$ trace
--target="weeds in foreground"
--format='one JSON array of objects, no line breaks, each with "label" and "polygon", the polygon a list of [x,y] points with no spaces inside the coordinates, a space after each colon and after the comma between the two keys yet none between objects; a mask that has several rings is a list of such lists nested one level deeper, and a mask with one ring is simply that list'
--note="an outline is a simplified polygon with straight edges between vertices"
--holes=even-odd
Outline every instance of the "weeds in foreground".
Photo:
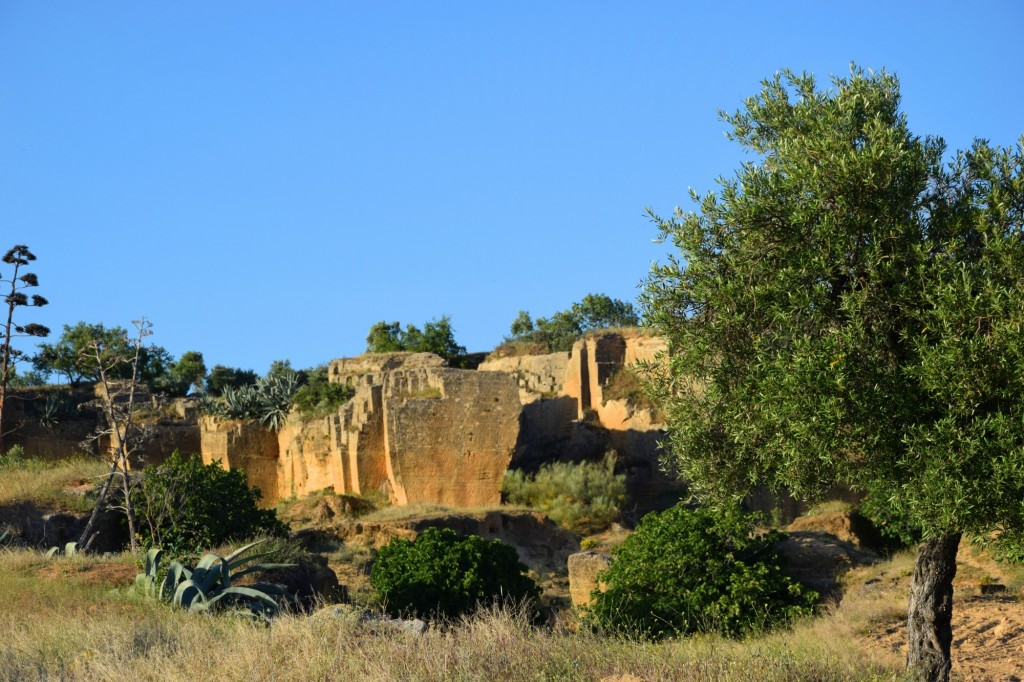
[{"label": "weeds in foreground", "polygon": [[901,680],[901,661],[864,653],[853,636],[865,617],[883,604],[868,603],[860,610],[843,608],[822,618],[801,620],[790,630],[755,639],[734,641],[713,637],[697,637],[654,644],[605,637],[589,632],[571,632],[562,622],[541,629],[518,609],[488,609],[420,635],[390,630],[353,618],[336,617],[329,610],[310,616],[283,613],[268,626],[233,617],[199,617],[142,597],[128,587],[138,558],[127,554],[111,558],[79,557],[66,560],[68,571],[52,575],[44,571],[49,564],[38,551],[0,550],[0,627],[6,634],[0,642],[0,680],[186,680],[215,678],[269,680],[364,680],[368,682],[398,680],[594,680],[629,674],[644,680],[684,680],[709,681],[751,679],[774,681]]}]

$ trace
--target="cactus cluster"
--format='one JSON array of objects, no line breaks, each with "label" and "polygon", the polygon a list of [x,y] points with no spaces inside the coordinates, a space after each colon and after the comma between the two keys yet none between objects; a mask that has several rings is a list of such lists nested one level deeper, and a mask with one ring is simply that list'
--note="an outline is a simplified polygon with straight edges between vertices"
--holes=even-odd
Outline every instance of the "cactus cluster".
[{"label": "cactus cluster", "polygon": [[245,555],[251,548],[266,541],[262,540],[245,545],[225,557],[209,552],[202,556],[192,569],[177,561],[171,561],[165,577],[158,585],[158,575],[163,549],[151,548],[146,555],[144,572],[136,577],[136,585],[146,594],[193,612],[213,611],[230,605],[242,607],[250,614],[266,617],[275,615],[282,608],[276,598],[288,597],[288,593],[282,587],[269,583],[236,584],[239,579],[249,574],[294,566],[287,563],[257,563],[262,559],[270,558],[272,552]]}]

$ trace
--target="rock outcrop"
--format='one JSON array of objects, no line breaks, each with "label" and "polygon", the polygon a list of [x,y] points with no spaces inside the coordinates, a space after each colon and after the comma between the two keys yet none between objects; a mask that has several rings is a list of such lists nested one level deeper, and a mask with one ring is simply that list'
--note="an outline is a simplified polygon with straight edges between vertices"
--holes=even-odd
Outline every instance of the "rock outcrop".
[{"label": "rock outcrop", "polygon": [[429,353],[370,354],[330,362],[328,380],[353,386],[356,395],[326,418],[304,421],[293,414],[277,434],[258,435],[259,426],[206,418],[201,421],[203,461],[220,460],[225,466],[246,468],[251,482],[262,490],[266,503],[330,488],[339,494],[364,494],[381,491],[395,504],[429,503],[457,507],[498,505],[502,476],[510,464],[529,471],[550,460],[578,461],[601,458],[610,448],[616,451],[631,494],[642,510],[657,505],[657,499],[676,485],[660,472],[657,459],[661,426],[655,414],[633,395],[609,395],[612,378],[638,361],[651,360],[666,347],[663,339],[637,331],[594,334],[578,341],[570,352],[488,359],[475,370],[448,368],[442,358]]},{"label": "rock outcrop", "polygon": [[466,507],[494,505],[500,503],[500,483],[518,442],[521,404],[513,376],[447,368],[441,358],[431,354],[394,353],[333,361],[329,368],[329,380],[355,386],[355,396],[326,418],[305,422],[293,414],[277,435],[266,432],[262,440],[246,430],[260,426],[206,418],[202,422],[202,453],[204,462],[219,460],[226,466],[246,468],[250,482],[261,489],[266,503],[329,488],[340,494],[382,491],[396,504],[429,503]]},{"label": "rock outcrop", "polygon": [[664,339],[638,330],[593,333],[577,341],[570,352],[497,358],[480,364],[479,371],[509,373],[516,377],[523,406],[520,435],[512,466],[531,472],[550,460],[575,461],[600,459],[609,449],[618,454],[618,470],[625,474],[630,497],[641,512],[665,506],[681,494],[681,485],[663,473],[659,465],[659,442],[663,435],[661,418],[645,405],[641,395],[622,395],[611,391],[620,372],[630,373],[638,362],[653,360],[668,347]]},{"label": "rock outcrop", "polygon": [[584,551],[569,556],[567,561],[569,585],[571,603],[575,607],[588,607],[592,602],[592,593],[596,590],[604,591],[605,585],[596,577],[601,573],[608,570],[611,564],[610,557],[593,551]]}]

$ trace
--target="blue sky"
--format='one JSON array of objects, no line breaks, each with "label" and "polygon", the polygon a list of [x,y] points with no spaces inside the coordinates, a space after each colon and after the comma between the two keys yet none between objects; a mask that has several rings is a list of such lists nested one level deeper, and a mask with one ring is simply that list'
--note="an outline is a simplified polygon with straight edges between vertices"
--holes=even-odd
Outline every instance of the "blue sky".
[{"label": "blue sky", "polygon": [[953,148],[967,147],[975,136],[1012,146],[1024,132],[1024,59],[1020,50],[1024,4],[1017,2],[758,3],[606,2],[62,2],[0,1],[0,232],[4,248],[23,242],[36,252],[35,272],[50,306],[18,318],[60,328],[80,320],[126,326],[143,314],[155,323],[153,341],[175,354],[200,349],[208,362],[265,370],[273,359],[289,358],[298,368],[363,351],[367,329],[378,320],[419,323],[450,314],[459,340],[471,350],[489,350],[501,340],[519,309],[546,316],[593,291],[632,301],[652,261],[665,256],[643,207],[665,214],[687,202],[687,188],[713,190],[715,177],[732,174],[744,154],[725,138],[717,109],[734,110],[779,68],[843,76],[851,63],[900,75],[904,109],[915,133],[942,135]]}]

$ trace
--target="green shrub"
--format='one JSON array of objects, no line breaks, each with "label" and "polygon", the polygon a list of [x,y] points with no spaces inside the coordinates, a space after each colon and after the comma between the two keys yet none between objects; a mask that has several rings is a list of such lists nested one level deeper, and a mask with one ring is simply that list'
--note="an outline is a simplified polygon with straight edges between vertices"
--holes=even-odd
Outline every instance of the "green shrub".
[{"label": "green shrub", "polygon": [[496,350],[498,356],[522,354],[525,348],[536,348],[543,353],[569,351],[577,339],[587,332],[603,329],[638,326],[640,320],[632,303],[609,297],[603,294],[588,294],[580,302],[574,303],[569,309],[556,312],[549,318],[532,319],[528,312],[520,310],[510,327],[510,334]]},{"label": "green shrub", "polygon": [[323,417],[335,411],[355,394],[355,389],[347,384],[329,382],[326,364],[307,371],[307,383],[297,390],[291,402],[295,410],[305,419],[313,419]]},{"label": "green shrub", "polygon": [[288,529],[277,517],[273,510],[259,508],[260,490],[249,486],[244,472],[237,470],[225,470],[217,462],[205,466],[197,456],[186,457],[177,452],[161,465],[144,469],[140,484],[134,489],[132,498],[138,523],[140,540],[144,547],[161,546],[174,557],[185,557],[209,548],[262,535],[280,536],[286,534]]},{"label": "green shrub", "polygon": [[588,616],[594,624],[615,633],[652,639],[708,631],[728,636],[741,636],[787,623],[797,616],[810,613],[817,594],[782,575],[780,556],[772,546],[785,536],[774,531],[754,537],[751,517],[736,512],[718,513],[704,509],[691,510],[679,504],[665,512],[646,515],[634,534],[613,550],[611,567],[599,577],[608,586],[605,592],[596,591]]},{"label": "green shrub", "polygon": [[0,453],[0,470],[17,469],[24,467],[31,460],[26,460],[23,447],[20,445],[12,445],[6,452]]},{"label": "green shrub", "polygon": [[538,598],[540,591],[535,582],[525,574],[526,568],[519,560],[515,550],[499,540],[485,540],[477,535],[463,536],[449,529],[428,528],[414,541],[396,539],[380,550],[371,572],[370,581],[387,611],[393,615],[412,614],[423,616],[439,615],[454,618],[472,611],[480,604],[498,600],[518,602]]},{"label": "green shrub", "polygon": [[507,503],[526,505],[544,514],[560,526],[577,533],[597,532],[606,528],[619,517],[620,509],[626,498],[625,476],[614,474],[616,456],[610,452],[601,463],[585,462],[577,464],[557,462],[544,465],[535,475],[527,475],[520,471],[507,471],[501,488]]}]

